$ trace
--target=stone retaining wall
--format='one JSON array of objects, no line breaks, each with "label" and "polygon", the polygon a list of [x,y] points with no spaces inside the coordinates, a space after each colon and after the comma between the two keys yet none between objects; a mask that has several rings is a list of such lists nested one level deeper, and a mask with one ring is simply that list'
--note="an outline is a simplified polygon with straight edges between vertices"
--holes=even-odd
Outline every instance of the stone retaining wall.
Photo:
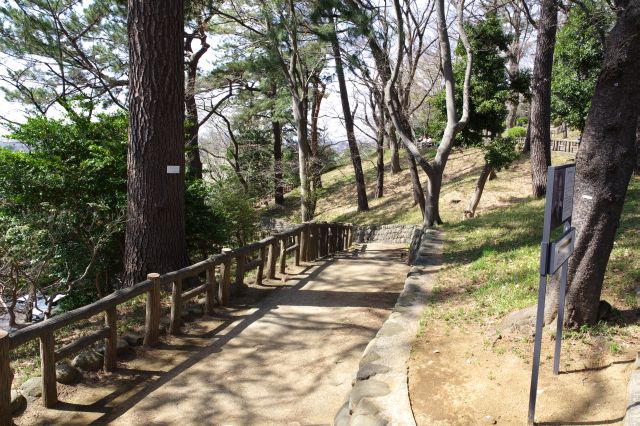
[{"label": "stone retaining wall", "polygon": [[420,320],[435,281],[435,274],[441,262],[442,242],[440,232],[428,229],[423,232],[419,231],[422,235],[414,245],[414,261],[405,281],[404,288],[390,316],[364,351],[351,389],[344,404],[334,418],[334,425],[339,426],[372,425],[416,425],[411,407],[408,388],[408,364],[412,347],[420,326]]},{"label": "stone retaining wall", "polygon": [[353,237],[353,241],[357,243],[377,242],[400,243],[410,244],[414,242],[416,238],[420,235],[421,231],[420,227],[415,225],[401,224],[394,224],[390,225],[368,225],[354,226]]}]

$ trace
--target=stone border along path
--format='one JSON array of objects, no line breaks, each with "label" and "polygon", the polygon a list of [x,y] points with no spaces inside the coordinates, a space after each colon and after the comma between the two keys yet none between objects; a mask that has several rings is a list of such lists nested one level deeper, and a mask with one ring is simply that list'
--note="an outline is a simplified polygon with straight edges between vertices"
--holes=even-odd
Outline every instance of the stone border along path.
[{"label": "stone border along path", "polygon": [[419,330],[422,315],[435,281],[435,274],[441,265],[442,245],[442,237],[440,231],[425,229],[417,247],[412,247],[416,252],[415,259],[405,281],[404,289],[388,319],[364,351],[352,388],[344,404],[334,418],[334,426],[356,425],[415,425],[408,389],[408,364],[413,343]]}]

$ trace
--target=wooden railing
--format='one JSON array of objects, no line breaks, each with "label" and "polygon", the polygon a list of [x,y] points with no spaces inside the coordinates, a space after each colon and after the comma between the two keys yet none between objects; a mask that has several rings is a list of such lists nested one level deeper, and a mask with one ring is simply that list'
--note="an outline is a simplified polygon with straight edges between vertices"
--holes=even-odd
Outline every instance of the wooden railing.
[{"label": "wooden railing", "polygon": [[[551,139],[551,151],[557,152],[576,153],[580,146],[580,141],[576,140],[564,139]],[[524,146],[525,138],[517,138],[517,142],[520,147]]]},{"label": "wooden railing", "polygon": [[[103,369],[108,372],[116,369],[117,329],[117,306],[146,293],[144,345],[153,346],[159,343],[161,311],[161,292],[166,288],[171,287],[171,303],[169,333],[175,335],[180,333],[181,312],[185,302],[204,293],[207,314],[212,314],[216,304],[229,305],[232,293],[231,266],[235,263],[235,287],[243,287],[246,273],[257,268],[256,283],[261,285],[265,269],[267,278],[275,278],[277,265],[280,275],[286,272],[286,256],[293,252],[296,266],[302,261],[312,261],[349,247],[352,241],[352,225],[333,223],[305,223],[285,232],[236,249],[224,249],[222,253],[182,269],[164,274],[149,273],[146,280],[126,289],[119,290],[93,303],[29,326],[9,334],[0,329],[0,426],[11,425],[10,395],[13,377],[10,365],[10,350],[39,338],[43,403],[45,407],[51,408],[57,405],[56,362],[68,357],[99,341],[104,340],[105,346]],[[57,349],[54,332],[64,327],[75,325],[101,313],[105,313],[105,325],[98,330]],[[196,280],[201,274],[205,274],[204,282],[188,290],[183,290],[183,283]],[[219,281],[216,276],[216,268],[219,268]]]}]

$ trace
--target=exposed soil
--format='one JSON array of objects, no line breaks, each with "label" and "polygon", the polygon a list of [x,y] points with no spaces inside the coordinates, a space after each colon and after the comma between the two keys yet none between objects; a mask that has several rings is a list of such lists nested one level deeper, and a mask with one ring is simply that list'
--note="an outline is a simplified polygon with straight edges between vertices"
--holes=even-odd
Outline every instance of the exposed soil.
[{"label": "exposed soil", "polygon": [[[487,424],[526,425],[531,375],[532,339],[529,333],[517,333],[502,335],[496,331],[495,327],[469,324],[451,326],[442,320],[435,320],[426,327],[424,335],[416,344],[410,367],[409,382],[412,406],[418,425],[466,425]],[[626,389],[638,342],[632,339],[626,349],[614,355],[610,354],[606,339],[590,339],[590,345],[572,339],[563,343],[559,376],[552,375],[554,341],[551,337],[550,330],[546,329],[543,338],[536,416],[536,424],[622,424],[626,406]]]}]

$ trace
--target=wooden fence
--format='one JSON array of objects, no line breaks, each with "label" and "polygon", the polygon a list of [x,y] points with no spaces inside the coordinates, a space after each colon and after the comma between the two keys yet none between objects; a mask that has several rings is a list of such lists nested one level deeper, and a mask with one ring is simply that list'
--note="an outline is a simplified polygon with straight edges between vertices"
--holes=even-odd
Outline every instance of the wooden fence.
[{"label": "wooden fence", "polygon": [[[580,146],[580,141],[576,140],[564,139],[551,139],[551,150],[557,152],[573,153],[577,153]],[[525,138],[518,138],[517,140],[518,146],[522,147],[524,146]]]},{"label": "wooden fence", "polygon": [[[349,247],[352,241],[352,225],[335,223],[305,223],[285,232],[236,249],[224,249],[222,253],[182,269],[164,274],[149,273],[146,280],[126,289],[119,290],[93,303],[29,326],[9,334],[0,330],[0,426],[11,425],[10,395],[13,376],[10,366],[10,352],[19,346],[39,338],[42,381],[42,395],[44,407],[53,408],[58,403],[56,379],[56,362],[68,357],[99,341],[104,340],[105,346],[103,369],[108,372],[116,369],[117,329],[117,306],[146,293],[146,305],[144,335],[144,346],[154,346],[159,342],[161,310],[161,292],[170,285],[171,291],[171,303],[169,333],[175,335],[180,333],[181,313],[184,303],[204,293],[207,313],[212,314],[216,304],[229,305],[233,286],[243,286],[247,272],[257,268],[256,281],[260,285],[265,274],[269,278],[276,277],[276,266],[281,274],[285,273],[287,255],[293,253],[296,266],[302,261],[312,261]],[[105,313],[105,325],[101,329],[57,349],[54,332],[60,328],[77,324],[101,313]],[[188,290],[183,290],[183,283],[187,280],[197,278],[204,274],[204,283]],[[235,281],[231,282],[231,265],[235,263]],[[219,281],[216,276],[216,268],[219,268]]]}]

